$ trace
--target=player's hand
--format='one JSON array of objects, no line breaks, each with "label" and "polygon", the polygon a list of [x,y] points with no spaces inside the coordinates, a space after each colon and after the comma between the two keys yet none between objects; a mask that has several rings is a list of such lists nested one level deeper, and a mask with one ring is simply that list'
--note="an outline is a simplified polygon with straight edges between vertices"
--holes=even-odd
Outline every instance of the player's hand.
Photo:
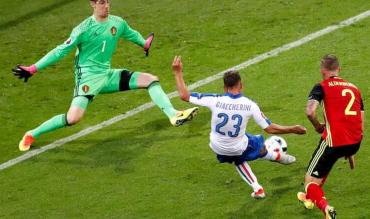
[{"label": "player's hand", "polygon": [[183,69],[182,61],[181,60],[181,56],[175,56],[172,64],[172,68],[174,73],[177,74],[181,74]]},{"label": "player's hand", "polygon": [[293,133],[301,135],[306,134],[307,130],[304,126],[299,125],[295,125],[293,128]]},{"label": "player's hand", "polygon": [[35,65],[27,66],[17,65],[16,67],[12,69],[13,74],[20,79],[24,79],[24,82],[27,82],[30,77],[37,72],[36,66]]},{"label": "player's hand", "polygon": [[352,171],[355,167],[355,160],[354,155],[347,157],[346,155],[345,159],[348,159],[350,167],[351,170],[352,168]]},{"label": "player's hand", "polygon": [[319,123],[321,124],[315,127],[316,132],[321,134],[321,132],[322,134],[325,128],[325,124],[323,123]]},{"label": "player's hand", "polygon": [[151,46],[152,42],[154,38],[154,33],[150,33],[147,39],[146,38],[146,42],[144,46],[144,51],[146,56],[150,55],[149,54],[149,50]]}]

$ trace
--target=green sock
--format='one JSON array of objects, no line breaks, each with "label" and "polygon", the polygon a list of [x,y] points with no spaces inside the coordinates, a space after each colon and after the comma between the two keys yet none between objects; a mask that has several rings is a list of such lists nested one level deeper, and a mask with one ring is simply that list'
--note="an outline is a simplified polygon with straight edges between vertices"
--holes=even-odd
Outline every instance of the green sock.
[{"label": "green sock", "polygon": [[36,128],[30,131],[31,135],[35,138],[39,137],[39,136],[48,132],[50,132],[59,128],[65,127],[67,125],[66,116],[65,114],[61,114],[61,115],[54,116],[54,117],[46,121]]},{"label": "green sock", "polygon": [[148,91],[151,98],[154,103],[166,114],[168,118],[171,118],[176,115],[177,110],[175,110],[170,101],[167,95],[165,94],[160,85],[159,82],[154,82],[148,87]]}]

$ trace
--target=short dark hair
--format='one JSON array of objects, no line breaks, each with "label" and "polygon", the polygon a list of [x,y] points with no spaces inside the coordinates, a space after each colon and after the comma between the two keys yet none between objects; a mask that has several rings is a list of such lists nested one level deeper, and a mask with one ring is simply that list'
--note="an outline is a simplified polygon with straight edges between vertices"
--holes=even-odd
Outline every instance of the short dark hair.
[{"label": "short dark hair", "polygon": [[236,86],[241,80],[241,78],[239,72],[234,70],[230,70],[230,71],[225,72],[223,78],[225,88],[226,87],[231,88]]},{"label": "short dark hair", "polygon": [[330,71],[334,71],[334,70],[338,69],[339,65],[339,61],[337,57],[336,56],[331,54],[328,54],[322,57],[320,65],[322,66],[320,67]]}]

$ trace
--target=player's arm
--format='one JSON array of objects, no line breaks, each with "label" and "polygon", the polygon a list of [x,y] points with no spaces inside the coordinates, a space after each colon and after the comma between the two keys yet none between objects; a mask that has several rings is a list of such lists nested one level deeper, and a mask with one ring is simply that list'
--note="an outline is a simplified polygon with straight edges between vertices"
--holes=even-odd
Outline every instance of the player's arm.
[{"label": "player's arm", "polygon": [[[365,117],[364,112],[364,106],[362,98],[360,99],[361,107],[360,105],[361,109],[361,113],[362,127],[362,132],[364,132],[364,127],[365,123],[364,121]],[[345,157],[345,159],[348,159],[350,167],[351,170],[352,168],[352,171],[355,167],[355,155],[351,155],[353,156]]]},{"label": "player's arm", "polygon": [[137,31],[131,28],[125,20],[123,20],[122,25],[123,25],[123,29],[122,36],[123,38],[138,45],[144,49],[146,56],[148,56],[151,45],[154,38],[154,33],[150,33],[146,40],[144,39],[142,35]]},{"label": "player's arm", "polygon": [[320,103],[316,100],[313,99],[309,100],[308,100],[306,108],[306,115],[309,120],[313,126],[315,128],[316,132],[321,133],[324,131],[325,126],[326,125],[319,122],[317,115],[316,110],[319,104]]},{"label": "player's arm", "polygon": [[355,167],[355,155],[351,155],[353,156],[345,157],[346,161],[348,158],[349,165],[351,170],[352,168],[352,171]]},{"label": "player's arm", "polygon": [[286,134],[290,133],[299,134],[305,134],[306,132],[306,128],[300,125],[286,126],[281,125],[273,123],[272,123],[263,130],[270,134]]},{"label": "player's arm", "polygon": [[76,29],[74,29],[71,34],[69,39],[67,40],[62,44],[58,46],[52,50],[37,62],[34,64],[30,66],[17,65],[16,67],[12,69],[14,75],[21,79],[25,78],[24,79],[24,81],[27,82],[28,78],[32,76],[37,72],[45,68],[50,65],[55,63],[60,60],[65,56],[73,49],[75,48],[78,43],[79,31]]},{"label": "player's arm", "polygon": [[58,46],[51,51],[37,62],[36,63],[35,65],[38,71],[41,70],[42,70],[48,66],[53,64],[57,62],[63,58],[74,49],[75,49],[78,42],[79,41],[75,38],[71,38],[71,37],[68,39],[62,44]]},{"label": "player's arm", "polygon": [[318,120],[317,114],[316,112],[319,105],[322,100],[324,95],[322,87],[320,84],[316,84],[310,93],[306,108],[306,115],[309,120],[313,126],[315,128],[316,132],[321,133],[324,131],[325,125]]},{"label": "player's arm", "polygon": [[190,97],[190,93],[187,88],[183,78],[183,74],[182,69],[183,71],[183,66],[181,60],[181,56],[175,56],[175,57],[172,64],[172,69],[174,73],[175,77],[177,90],[181,99],[184,101],[189,102]]},{"label": "player's arm", "polygon": [[172,68],[175,76],[176,84],[177,89],[180,97],[183,101],[189,102],[196,105],[210,108],[212,111],[212,108],[217,100],[219,96],[220,95],[214,94],[205,94],[193,92],[191,94],[185,84],[183,77],[183,73],[182,70],[183,68],[180,56],[175,56],[175,57],[172,64]]},{"label": "player's arm", "polygon": [[260,110],[260,109],[257,104],[253,104],[255,105],[252,105],[252,115],[255,122],[266,132],[270,134],[285,134],[290,133],[301,134],[305,134],[306,132],[306,128],[300,125],[289,126],[285,126],[274,123],[271,122]]},{"label": "player's arm", "polygon": [[365,130],[365,118],[364,111],[361,111],[362,123],[362,129],[364,133]]},{"label": "player's arm", "polygon": [[365,122],[364,107],[363,101],[361,98],[361,111],[362,125],[362,130],[364,133],[365,129],[364,131],[365,127]]}]

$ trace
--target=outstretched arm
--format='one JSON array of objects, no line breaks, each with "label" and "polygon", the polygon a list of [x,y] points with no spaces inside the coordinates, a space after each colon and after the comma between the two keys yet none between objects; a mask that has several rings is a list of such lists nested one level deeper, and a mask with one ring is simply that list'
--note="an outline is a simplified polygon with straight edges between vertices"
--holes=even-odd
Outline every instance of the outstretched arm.
[{"label": "outstretched arm", "polygon": [[175,56],[175,57],[172,64],[172,69],[175,75],[176,84],[177,88],[180,98],[184,101],[189,102],[190,94],[188,90],[184,81],[182,72],[183,68],[181,60],[181,56]]},{"label": "outstretched arm", "polygon": [[306,133],[306,128],[300,125],[288,126],[283,126],[278,124],[272,123],[269,126],[263,130],[270,134],[286,134],[290,133],[299,134],[301,135]]},{"label": "outstretched arm", "polygon": [[252,105],[253,118],[256,123],[265,131],[270,134],[286,134],[290,133],[299,134],[305,134],[307,130],[306,129],[306,128],[300,125],[288,126],[284,126],[274,123],[271,122],[260,110],[260,109],[257,104],[253,104],[255,105]]},{"label": "outstretched arm", "polygon": [[78,28],[75,28],[72,32],[69,38],[64,43],[60,45],[55,48],[34,64],[30,66],[18,65],[14,68],[12,70],[14,75],[22,80],[24,77],[24,81],[27,82],[29,77],[33,76],[36,72],[41,70],[52,64],[56,63],[58,61],[68,54],[69,52],[75,48],[78,43],[78,39],[80,32]]},{"label": "outstretched arm", "polygon": [[57,62],[67,55],[70,52],[74,49],[76,48],[76,42],[72,42],[72,41],[70,37],[67,41],[60,45],[55,48],[42,58],[36,63],[35,64],[37,71],[39,71],[47,67],[48,66]]}]

